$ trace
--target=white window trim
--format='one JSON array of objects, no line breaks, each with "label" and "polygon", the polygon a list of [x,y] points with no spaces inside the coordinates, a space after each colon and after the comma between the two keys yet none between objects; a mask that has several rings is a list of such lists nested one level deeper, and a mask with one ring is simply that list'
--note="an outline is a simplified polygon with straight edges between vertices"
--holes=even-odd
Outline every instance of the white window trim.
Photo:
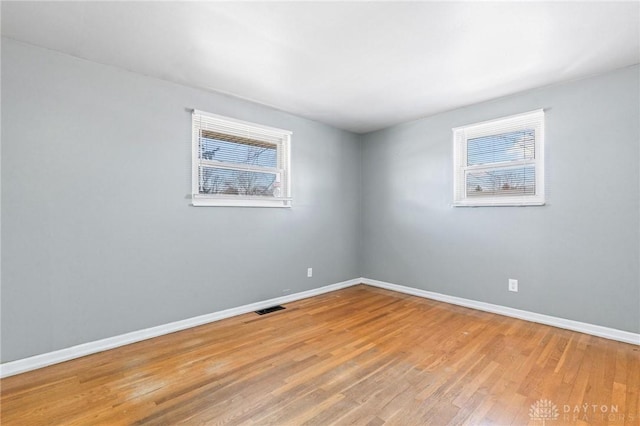
[{"label": "white window trim", "polygon": [[[194,109],[192,113],[192,206],[244,207],[259,207],[288,208],[292,206],[291,189],[291,155],[290,144],[292,132],[290,131],[239,120]],[[248,132],[266,137],[279,139],[275,144],[279,145],[278,149],[283,151],[283,167],[285,171],[283,179],[285,193],[276,199],[270,199],[263,197],[258,197],[215,194],[199,194],[199,166],[203,164],[214,165],[218,167],[236,169],[244,169],[244,165],[232,165],[212,160],[203,160],[199,158],[199,133],[193,118],[196,115],[202,115],[215,122],[219,122],[223,133],[225,128],[237,131]],[[275,172],[276,169],[260,167],[250,167],[251,170],[266,172]],[[271,139],[269,143],[275,143]]]},{"label": "white window trim", "polygon": [[[453,128],[453,144],[454,148],[453,161],[454,178],[453,197],[453,207],[507,206],[540,206],[545,204],[544,133],[544,109],[536,110],[501,118],[482,122],[460,127]],[[500,163],[494,163],[471,166],[466,166],[467,143],[469,139],[496,134],[505,129],[510,131],[534,127],[535,131],[535,160],[523,160]],[[465,176],[468,171],[481,170],[504,169],[523,165],[535,165],[536,174],[536,194],[528,196],[472,198],[466,197],[466,181]]]}]

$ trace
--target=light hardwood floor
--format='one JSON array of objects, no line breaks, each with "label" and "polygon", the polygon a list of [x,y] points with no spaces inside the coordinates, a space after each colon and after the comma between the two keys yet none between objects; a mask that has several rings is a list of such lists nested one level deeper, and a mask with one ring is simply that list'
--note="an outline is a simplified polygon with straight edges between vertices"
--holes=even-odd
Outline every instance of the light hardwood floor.
[{"label": "light hardwood floor", "polygon": [[[263,316],[248,314],[149,340],[1,380],[1,419],[3,425],[69,424],[261,424],[294,425],[364,424],[433,425],[459,424],[538,425],[591,424],[640,424],[640,352],[636,346],[361,285],[285,305],[288,309]],[[531,406],[545,399],[556,406],[558,417],[553,419],[554,411],[538,412],[537,418],[530,417]]]}]

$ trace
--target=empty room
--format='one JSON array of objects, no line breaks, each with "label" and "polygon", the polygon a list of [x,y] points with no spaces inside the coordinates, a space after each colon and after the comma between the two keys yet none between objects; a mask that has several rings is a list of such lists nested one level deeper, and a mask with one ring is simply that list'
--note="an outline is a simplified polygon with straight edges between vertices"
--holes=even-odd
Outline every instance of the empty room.
[{"label": "empty room", "polygon": [[1,1],[1,158],[0,423],[4,425],[640,425],[640,1],[623,2],[411,2]]}]

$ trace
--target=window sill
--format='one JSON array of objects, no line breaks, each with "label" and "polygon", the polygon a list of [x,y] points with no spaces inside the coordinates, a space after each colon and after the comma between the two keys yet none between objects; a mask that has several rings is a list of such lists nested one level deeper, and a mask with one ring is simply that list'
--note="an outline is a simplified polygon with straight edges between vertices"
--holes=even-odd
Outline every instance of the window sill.
[{"label": "window sill", "polygon": [[545,200],[505,200],[493,199],[491,200],[485,200],[481,201],[475,200],[472,201],[466,200],[457,201],[452,204],[453,207],[515,207],[538,206],[545,206]]},{"label": "window sill", "polygon": [[233,199],[227,198],[205,197],[193,196],[192,201],[192,206],[199,207],[247,207],[270,208],[291,208],[292,201],[289,199],[269,200],[253,199]]}]

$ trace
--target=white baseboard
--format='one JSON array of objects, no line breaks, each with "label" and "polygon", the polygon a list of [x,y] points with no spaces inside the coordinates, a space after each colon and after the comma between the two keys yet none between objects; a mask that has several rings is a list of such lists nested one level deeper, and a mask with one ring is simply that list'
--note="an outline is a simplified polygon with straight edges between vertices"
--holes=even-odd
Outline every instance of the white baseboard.
[{"label": "white baseboard", "polygon": [[511,317],[575,331],[622,342],[640,345],[640,334],[615,329],[521,310],[428,291],[366,278],[358,278],[314,289],[241,306],[124,334],[103,339],[10,362],[0,364],[0,378],[14,375],[133,343],[254,311],[275,305],[288,303],[356,285],[361,283],[389,290]]},{"label": "white baseboard", "polygon": [[352,286],[361,283],[360,279],[354,279],[310,290],[237,307],[145,329],[86,343],[18,360],[0,364],[0,378],[6,377],[29,371],[118,347],[216,321],[266,308],[272,306],[307,298]]},{"label": "white baseboard", "polygon": [[479,310],[516,318],[570,330],[631,344],[640,345],[640,334],[625,331],[581,322],[512,308],[438,293],[366,278],[360,278],[361,283],[398,292],[430,299]]}]

